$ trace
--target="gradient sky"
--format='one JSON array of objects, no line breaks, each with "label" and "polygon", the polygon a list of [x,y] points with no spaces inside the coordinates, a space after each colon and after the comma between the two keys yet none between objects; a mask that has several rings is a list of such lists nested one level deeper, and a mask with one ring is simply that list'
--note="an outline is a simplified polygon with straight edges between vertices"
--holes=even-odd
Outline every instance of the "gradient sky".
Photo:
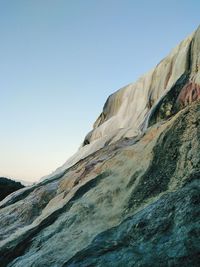
[{"label": "gradient sky", "polygon": [[33,181],[51,172],[64,163],[68,157],[77,150],[86,134],[91,128],[95,119],[99,114],[108,95],[123,86],[134,81],[141,75],[156,65],[175,46],[189,34],[195,30],[200,22],[199,18],[200,0],[162,0],[42,0],[0,0],[0,99],[1,103],[0,120],[0,175],[20,179]]}]

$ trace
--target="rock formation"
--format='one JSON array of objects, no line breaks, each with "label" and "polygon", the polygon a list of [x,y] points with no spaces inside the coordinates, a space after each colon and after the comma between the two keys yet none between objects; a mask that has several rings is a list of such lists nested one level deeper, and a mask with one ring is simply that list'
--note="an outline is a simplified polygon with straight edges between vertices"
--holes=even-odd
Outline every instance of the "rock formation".
[{"label": "rock formation", "polygon": [[94,124],[94,128],[86,137],[80,150],[61,167],[36,185],[18,191],[0,202],[0,266],[19,267],[24,266],[28,267],[105,266],[200,266],[200,242],[199,238],[200,230],[200,196],[199,192],[200,160],[200,103],[199,99],[200,77],[200,28],[195,32],[178,46],[151,71],[142,77],[135,83],[122,88],[108,98],[101,114]]},{"label": "rock formation", "polygon": [[14,192],[17,190],[18,190],[24,187],[20,182],[17,182],[10,179],[4,177],[0,177],[0,201],[4,199],[5,197]]}]

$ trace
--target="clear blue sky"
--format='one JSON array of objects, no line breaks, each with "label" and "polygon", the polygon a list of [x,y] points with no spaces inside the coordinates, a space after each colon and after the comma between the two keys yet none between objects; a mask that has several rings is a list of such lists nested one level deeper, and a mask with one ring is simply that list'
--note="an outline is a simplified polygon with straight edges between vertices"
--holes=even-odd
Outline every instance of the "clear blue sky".
[{"label": "clear blue sky", "polygon": [[0,120],[0,175],[27,180],[37,180],[42,176],[49,173],[65,162],[67,158],[75,152],[81,143],[86,133],[90,130],[95,119],[99,114],[108,95],[123,86],[134,81],[141,75],[156,65],[175,46],[189,34],[195,30],[200,22],[199,18],[200,0],[145,0],[0,0],[0,99],[1,103]]}]

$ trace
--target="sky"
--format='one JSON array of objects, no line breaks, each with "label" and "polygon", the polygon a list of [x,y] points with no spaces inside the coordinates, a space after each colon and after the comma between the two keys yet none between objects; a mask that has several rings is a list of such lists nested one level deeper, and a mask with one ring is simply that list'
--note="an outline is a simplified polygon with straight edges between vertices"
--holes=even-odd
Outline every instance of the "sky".
[{"label": "sky", "polygon": [[136,80],[140,76],[155,66],[175,46],[197,28],[200,22],[199,18],[200,0],[84,0],[0,0],[0,99],[1,103],[0,116],[0,176],[31,181],[35,181],[50,173],[65,162],[80,146],[86,134],[92,129],[92,125],[100,113],[107,97],[116,90]]}]

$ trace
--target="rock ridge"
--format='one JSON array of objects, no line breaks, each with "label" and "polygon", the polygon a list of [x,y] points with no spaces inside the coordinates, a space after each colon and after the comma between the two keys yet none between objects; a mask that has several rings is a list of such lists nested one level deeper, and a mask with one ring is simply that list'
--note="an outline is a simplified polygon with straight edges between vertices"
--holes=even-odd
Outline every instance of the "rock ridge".
[{"label": "rock ridge", "polygon": [[[123,138],[136,137],[142,135],[153,121],[152,119],[154,111],[161,105],[161,112],[165,114],[163,118],[168,118],[183,108],[184,103],[199,99],[200,72],[199,71],[200,62],[199,58],[200,44],[200,26],[196,31],[183,41],[165,58],[153,69],[133,83],[126,86],[109,96],[103,108],[103,110],[93,125],[93,130],[87,134],[80,149],[60,167],[54,172],[43,179],[50,178],[71,166],[81,159],[109,144],[111,144]],[[168,101],[168,95],[174,101],[166,106],[163,102]]]}]

